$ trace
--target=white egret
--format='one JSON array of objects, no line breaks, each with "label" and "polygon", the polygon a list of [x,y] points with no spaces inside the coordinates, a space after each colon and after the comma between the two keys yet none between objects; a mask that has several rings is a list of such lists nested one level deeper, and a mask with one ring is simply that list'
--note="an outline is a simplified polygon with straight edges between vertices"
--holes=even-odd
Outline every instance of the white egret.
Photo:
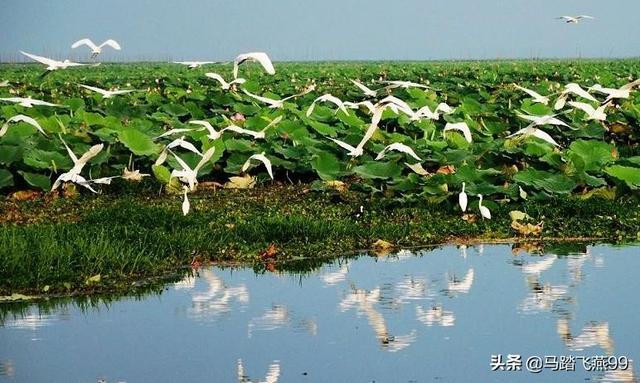
[{"label": "white egret", "polygon": [[95,145],[93,146],[78,159],[71,149],[67,145],[65,141],[61,139],[68,153],[74,164],[72,168],[67,172],[61,174],[55,181],[50,191],[52,191],[58,188],[62,182],[70,182],[77,183],[87,188],[93,192],[97,193],[89,184],[86,179],[82,176],[80,174],[85,165],[101,151],[104,146],[103,144]]},{"label": "white egret", "polygon": [[200,67],[204,65],[216,64],[219,62],[211,61],[174,61],[173,63],[187,66],[191,69],[195,69]]},{"label": "white egret", "polygon": [[261,64],[262,66],[268,74],[273,75],[275,74],[275,70],[273,65],[270,59],[266,53],[262,52],[252,52],[238,55],[234,61],[233,75],[236,79],[238,75],[238,67],[243,63],[249,61],[255,61]]},{"label": "white egret", "polygon": [[172,153],[174,157],[179,164],[182,168],[182,170],[176,170],[174,169],[171,173],[171,177],[179,178],[183,182],[188,183],[190,191],[193,191],[198,182],[197,177],[199,171],[203,166],[209,162],[215,151],[215,147],[212,147],[204,153],[200,161],[195,168],[191,169],[188,164],[176,155]]},{"label": "white egret", "polygon": [[262,154],[255,154],[249,157],[243,165],[242,168],[242,172],[246,172],[251,165],[251,160],[257,160],[263,163],[271,179],[274,179],[272,169],[271,161],[265,156],[265,152],[260,153]]},{"label": "white egret", "polygon": [[190,203],[188,199],[187,194],[189,190],[189,188],[185,186],[183,186],[184,193],[184,197],[182,205],[182,208],[183,216],[185,216],[189,213],[190,209]]},{"label": "white egret", "polygon": [[220,84],[222,89],[224,90],[228,90],[235,84],[242,84],[246,82],[246,80],[242,78],[237,78],[233,80],[230,82],[226,82],[222,77],[222,76],[217,73],[209,72],[210,73],[205,73],[205,77],[206,76],[213,79],[218,81]]},{"label": "white egret", "polygon": [[554,105],[554,109],[557,110],[562,109],[565,105],[569,94],[573,94],[580,97],[594,102],[598,102],[598,100],[585,90],[578,84],[574,83],[570,83],[565,85],[564,89],[556,101]]},{"label": "white egret", "polygon": [[560,19],[570,24],[578,24],[581,20],[586,19],[594,19],[596,18],[588,15],[579,15],[577,16],[561,16],[556,18],[556,19]]},{"label": "white egret", "polygon": [[65,69],[69,67],[79,66],[83,66],[87,64],[84,64],[72,62],[67,59],[63,61],[59,61],[44,57],[31,54],[26,52],[19,51],[24,55],[47,66],[45,72],[39,77],[43,77],[47,74],[53,71],[60,69]]},{"label": "white egret", "polygon": [[540,103],[544,105],[548,104],[550,100],[548,96],[543,96],[540,94],[530,89],[525,88],[516,84],[514,84],[515,87],[520,90],[526,93],[530,96],[532,97],[533,102]]},{"label": "white egret", "polygon": [[3,125],[0,129],[0,137],[4,136],[9,128],[9,124],[13,122],[24,122],[29,124],[37,128],[39,132],[46,136],[48,136],[38,122],[34,119],[28,116],[22,115],[17,115],[8,119]]},{"label": "white egret", "polygon": [[384,81],[382,82],[390,85],[386,86],[387,89],[400,88],[407,89],[412,87],[426,89],[431,89],[427,86],[422,84],[415,83],[410,81],[399,81],[395,80],[397,81]]},{"label": "white egret", "polygon": [[116,50],[121,50],[119,43],[112,39],[108,39],[101,44],[97,45],[87,38],[84,38],[73,43],[71,46],[72,49],[78,48],[79,46],[84,45],[88,46],[91,50],[91,57],[94,58],[98,56],[101,53],[104,46],[108,46]]},{"label": "white egret", "polygon": [[174,148],[177,147],[182,147],[182,148],[190,151],[201,156],[202,156],[202,153],[191,143],[183,139],[186,137],[184,136],[181,137],[171,142],[166,146],[165,150],[169,150]]},{"label": "white egret", "polygon": [[[219,131],[216,131],[214,127],[207,121],[203,120],[192,120],[188,122],[190,123],[189,124],[199,125],[204,127],[196,130],[205,130],[209,131],[207,137],[212,140],[216,140],[221,137],[222,133],[223,130]],[[191,129],[174,129],[174,131],[182,130],[186,131]],[[166,135],[168,132],[164,134]]]},{"label": "white egret", "polygon": [[380,121],[385,107],[376,107],[373,114],[371,123],[364,136],[358,145],[355,147],[342,141],[332,138],[328,138],[343,148],[349,151],[348,155],[354,157],[362,156],[364,152],[363,148],[366,143],[373,135],[378,128],[378,124]]},{"label": "white egret", "polygon": [[184,140],[185,135],[179,138],[166,145],[162,152],[160,154],[158,158],[155,163],[156,166],[163,164],[166,160],[169,151],[176,147],[181,147],[194,153],[202,156],[202,154],[194,145],[189,142]]},{"label": "white egret", "polygon": [[396,151],[404,153],[409,155],[419,161],[423,160],[416,154],[412,148],[404,144],[396,142],[387,146],[381,151],[378,154],[375,160],[383,159],[387,152],[392,151]]},{"label": "white egret", "polygon": [[99,88],[91,86],[80,84],[79,85],[79,86],[84,88],[95,92],[101,94],[103,98],[110,98],[117,95],[120,95],[130,93],[135,91],[133,90],[114,90],[112,91]]},{"label": "white egret", "polygon": [[485,219],[491,219],[491,213],[489,209],[485,206],[482,205],[483,197],[481,194],[478,194],[479,200],[479,209],[480,213],[484,220]]},{"label": "white egret", "polygon": [[266,135],[266,131],[280,122],[283,118],[283,116],[278,116],[271,121],[267,126],[260,131],[255,131],[247,129],[242,128],[232,124],[221,130],[220,133],[227,130],[235,132],[241,134],[251,135],[255,139],[264,139]]},{"label": "white egret", "polygon": [[468,202],[468,197],[465,191],[465,187],[466,185],[464,181],[462,184],[462,189],[460,193],[459,194],[458,199],[459,205],[463,213],[464,212],[465,212],[467,208]]},{"label": "white egret", "polygon": [[375,103],[376,108],[383,110],[386,108],[389,108],[395,112],[393,113],[399,113],[400,111],[413,118],[415,114],[410,106],[404,101],[394,96],[387,96],[376,104]]},{"label": "white egret", "polygon": [[537,128],[532,124],[506,137],[509,138],[520,136],[527,137],[532,136],[536,137],[545,141],[555,146],[559,147],[560,145],[547,133]]},{"label": "white egret", "polygon": [[531,121],[533,126],[553,125],[560,126],[571,127],[567,123],[557,118],[556,119],[556,115],[550,115],[540,116],[526,115],[518,113],[517,116],[521,118],[526,120]]},{"label": "white egret", "polygon": [[63,107],[63,105],[55,104],[44,101],[33,99],[29,97],[25,98],[19,97],[11,97],[7,98],[0,98],[0,101],[12,102],[25,107],[30,108],[35,105],[36,106],[46,106],[59,107]]},{"label": "white egret", "polygon": [[600,106],[596,109],[589,104],[578,102],[571,101],[567,103],[572,107],[576,109],[582,110],[586,115],[588,120],[606,121],[607,117],[606,113],[603,111],[609,106],[609,102]]},{"label": "white egret", "polygon": [[307,110],[306,115],[308,117],[311,115],[314,109],[317,102],[330,102],[334,104],[347,115],[349,114],[343,102],[338,98],[330,94],[324,94],[314,100]]},{"label": "white egret", "polygon": [[[199,131],[204,130],[204,128],[200,129],[179,128],[174,128],[176,129],[171,129],[167,131],[159,136],[155,137],[154,140],[165,137],[175,134],[187,132]],[[191,122],[189,123],[195,123],[193,122],[189,121]],[[207,121],[202,121],[205,122]]]},{"label": "white egret", "polygon": [[282,99],[278,100],[256,95],[250,92],[245,89],[242,89],[244,93],[253,98],[264,103],[268,104],[270,108],[283,108],[285,102],[291,99],[307,94],[310,91],[306,90],[297,94],[286,97]]},{"label": "white egret", "polygon": [[599,84],[596,84],[588,89],[604,94],[608,96],[605,103],[614,99],[627,99],[630,97],[630,93],[633,88],[640,85],[640,79],[629,83],[619,88],[606,88]]},{"label": "white egret", "polygon": [[367,86],[356,80],[351,80],[351,82],[363,92],[365,96],[370,97],[376,97],[377,95],[377,90],[373,90],[367,87]]},{"label": "white egret", "polygon": [[470,129],[466,122],[460,122],[458,123],[447,123],[444,128],[443,133],[443,134],[448,131],[452,130],[456,130],[461,131],[466,141],[470,143],[472,142],[472,137]]}]

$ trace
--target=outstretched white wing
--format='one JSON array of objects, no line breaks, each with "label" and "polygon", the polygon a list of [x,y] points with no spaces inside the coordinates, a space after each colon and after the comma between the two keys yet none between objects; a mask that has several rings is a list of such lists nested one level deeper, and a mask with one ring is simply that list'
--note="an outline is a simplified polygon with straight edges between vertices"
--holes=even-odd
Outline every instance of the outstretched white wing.
[{"label": "outstretched white wing", "polygon": [[117,50],[121,50],[121,45],[120,47],[119,43],[112,39],[108,39],[99,46],[100,49],[106,45],[107,46],[113,47],[112,48]]},{"label": "outstretched white wing", "polygon": [[58,61],[44,57],[35,55],[22,51],[20,51],[22,54],[34,60],[51,67],[60,66],[62,63]]},{"label": "outstretched white wing", "polygon": [[93,50],[97,50],[98,48],[90,39],[86,38],[82,39],[81,39],[75,42],[71,45],[71,48],[74,49],[82,45],[86,45]]}]

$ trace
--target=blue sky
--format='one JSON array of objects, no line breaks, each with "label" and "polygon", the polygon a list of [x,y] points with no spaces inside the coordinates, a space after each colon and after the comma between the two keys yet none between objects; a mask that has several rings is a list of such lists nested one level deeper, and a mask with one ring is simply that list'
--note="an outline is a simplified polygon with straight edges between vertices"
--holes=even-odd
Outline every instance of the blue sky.
[{"label": "blue sky", "polygon": [[[191,0],[187,1],[151,0],[0,0],[0,61],[14,60],[19,57],[18,50],[61,58],[86,57],[83,51],[69,49],[72,42],[86,36],[97,42],[111,37],[122,43],[123,51],[104,53],[103,60],[229,59],[242,52],[260,50],[268,52],[274,60],[367,60],[528,58],[535,57],[640,57],[640,23],[636,22],[640,11],[640,0],[406,0],[390,1],[368,0]],[[567,25],[553,17],[588,13],[598,18],[578,25]]]}]

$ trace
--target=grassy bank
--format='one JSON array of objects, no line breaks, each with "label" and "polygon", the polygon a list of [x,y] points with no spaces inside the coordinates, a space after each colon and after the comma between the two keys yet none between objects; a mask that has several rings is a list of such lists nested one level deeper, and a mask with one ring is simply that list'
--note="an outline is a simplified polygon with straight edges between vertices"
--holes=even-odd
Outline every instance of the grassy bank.
[{"label": "grassy bank", "polygon": [[[400,203],[393,199],[370,199],[364,195],[333,192],[314,192],[302,187],[271,186],[252,190],[232,190],[204,191],[191,197],[192,213],[186,216],[181,215],[178,197],[132,194],[111,196],[46,199],[18,202],[8,199],[0,203],[0,296],[15,293],[71,293],[80,291],[119,290],[130,288],[132,281],[171,274],[185,266],[210,262],[246,262],[262,267],[301,257],[320,259],[359,249],[371,248],[376,240],[387,241],[399,247],[425,245],[455,241],[486,241],[525,238],[511,227],[510,210],[520,210],[531,216],[531,223],[543,222],[543,232],[531,239],[560,238],[584,238],[614,241],[637,240],[640,226],[640,210],[638,201],[581,200],[577,199],[499,204],[492,205],[493,220],[483,220],[473,214],[463,220],[458,207],[446,204]],[[351,214],[364,204],[365,214],[358,220]],[[477,203],[473,203],[471,214],[477,213]]]}]

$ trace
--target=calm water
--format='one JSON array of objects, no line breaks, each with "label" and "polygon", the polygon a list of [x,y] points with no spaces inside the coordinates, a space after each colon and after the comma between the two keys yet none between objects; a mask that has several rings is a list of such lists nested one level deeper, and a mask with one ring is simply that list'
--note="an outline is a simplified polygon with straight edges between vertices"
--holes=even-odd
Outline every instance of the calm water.
[{"label": "calm water", "polygon": [[[633,361],[640,357],[640,277],[640,247],[579,246],[568,256],[563,249],[547,249],[545,256],[513,252],[511,245],[463,247],[450,247],[339,261],[304,276],[277,272],[256,275],[252,269],[201,269],[198,277],[167,286],[165,291],[141,299],[127,298],[89,308],[66,303],[46,313],[35,305],[20,314],[8,313],[0,326],[0,382],[95,382],[102,378],[109,382],[571,382],[598,381],[635,381]],[[630,361],[627,371],[588,372],[582,364],[595,362],[597,356],[614,356],[616,362]],[[509,354],[521,356],[522,371],[491,370],[491,358],[500,367],[499,354],[505,363]],[[526,371],[526,359],[549,356],[541,374]],[[561,360],[572,362],[561,357],[576,357],[575,371],[550,371]],[[519,365],[516,357],[510,367]]]}]

